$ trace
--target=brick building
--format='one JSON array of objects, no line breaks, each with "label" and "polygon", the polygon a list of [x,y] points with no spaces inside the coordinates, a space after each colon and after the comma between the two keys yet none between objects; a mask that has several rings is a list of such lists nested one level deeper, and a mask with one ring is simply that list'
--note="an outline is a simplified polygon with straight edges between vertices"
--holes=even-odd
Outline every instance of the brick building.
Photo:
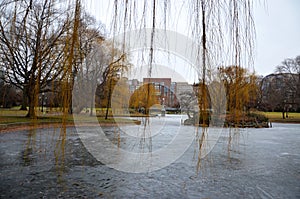
[{"label": "brick building", "polygon": [[148,84],[150,83],[154,85],[156,94],[157,97],[159,102],[167,107],[174,107],[177,105],[178,101],[176,97],[176,82],[172,82],[171,79],[172,78],[143,78],[143,84]]}]

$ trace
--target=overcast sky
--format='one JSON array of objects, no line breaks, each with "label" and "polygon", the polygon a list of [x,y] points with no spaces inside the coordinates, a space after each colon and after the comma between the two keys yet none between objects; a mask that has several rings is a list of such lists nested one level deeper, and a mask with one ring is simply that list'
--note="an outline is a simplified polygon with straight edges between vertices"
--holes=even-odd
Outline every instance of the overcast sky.
[{"label": "overcast sky", "polygon": [[257,46],[256,51],[255,71],[256,70],[258,74],[265,75],[274,72],[275,67],[281,63],[285,58],[294,58],[300,54],[300,0],[269,0],[266,9],[262,6],[257,6],[255,9],[255,17],[257,38],[256,43]]},{"label": "overcast sky", "polygon": [[[286,58],[294,58],[300,54],[300,0],[266,0],[266,6],[262,2],[258,5],[254,6],[254,15],[256,30],[256,40],[255,57],[254,68],[257,74],[264,76],[274,72],[276,66],[281,64],[282,61]],[[110,17],[109,19],[110,14],[106,13],[108,9],[108,4],[112,5],[112,1],[102,0],[97,0],[90,4],[90,2],[86,7],[96,18],[105,24],[107,29],[109,29]],[[170,17],[170,19],[176,19],[176,17]],[[89,2],[89,0],[85,1]]]}]

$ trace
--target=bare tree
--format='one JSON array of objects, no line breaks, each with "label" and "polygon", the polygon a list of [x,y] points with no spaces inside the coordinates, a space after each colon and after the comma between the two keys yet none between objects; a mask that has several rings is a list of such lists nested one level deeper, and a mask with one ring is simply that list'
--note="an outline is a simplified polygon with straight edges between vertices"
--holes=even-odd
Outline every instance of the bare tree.
[{"label": "bare tree", "polygon": [[1,84],[0,82],[0,107],[7,108],[9,108],[16,105],[16,104],[19,100],[19,96],[16,91],[16,90],[12,85],[8,84]]},{"label": "bare tree", "polygon": [[[91,45],[91,49],[82,64],[79,66],[76,77],[77,79],[77,86],[76,84],[77,90],[73,92],[80,92],[82,93],[79,95],[93,96],[95,93],[98,85],[104,81],[102,75],[105,70],[109,64],[109,56],[107,53],[108,50],[105,47],[103,39],[99,38]],[[78,101],[76,105],[77,109],[76,112],[80,112],[84,107],[90,107],[90,115],[94,114],[93,113],[93,109],[95,102],[95,98],[87,97],[89,98],[74,99]],[[87,102],[86,99],[90,99]]]},{"label": "bare tree", "polygon": [[300,96],[300,56],[298,56],[294,59],[289,58],[284,60],[281,65],[277,66],[275,71],[277,72],[275,73],[281,74],[287,78],[288,80],[287,82],[286,80],[287,87],[295,93],[295,96]]},{"label": "bare tree", "polygon": [[181,93],[179,98],[180,102],[181,108],[182,111],[186,111],[188,118],[188,119],[192,119],[194,116],[191,115],[191,111],[195,111],[196,106],[198,109],[197,98],[193,92],[194,91],[185,91]]},{"label": "bare tree", "polygon": [[38,1],[34,0],[26,1],[10,1],[4,0],[0,6],[1,11],[0,32],[0,58],[4,65],[4,70],[10,83],[23,90],[24,101],[23,108],[29,105],[28,117],[35,117],[36,115],[34,107],[36,106],[38,93],[45,91],[47,85],[54,80],[63,78],[65,74],[64,68],[65,58],[65,53],[67,45],[65,45],[67,34],[70,29],[71,22],[70,17],[71,13],[66,9],[58,8],[59,2],[50,0]]},{"label": "bare tree", "polygon": [[284,60],[281,65],[277,66],[276,68],[276,72],[279,73],[297,74],[300,74],[300,56],[298,56],[294,59],[290,58]]},{"label": "bare tree", "polygon": [[285,111],[288,112],[289,107],[292,107],[296,105],[300,106],[300,56],[298,56],[294,59],[288,58],[283,61],[282,64],[276,67],[276,73],[282,76],[284,81],[281,85],[282,92],[280,93],[284,96],[281,96],[282,100],[281,101],[282,106],[281,108],[283,112],[283,118],[285,117],[284,114]]},{"label": "bare tree", "polygon": [[[96,63],[91,64],[88,60],[94,59],[98,59],[97,63],[98,62],[103,59],[105,59],[99,51],[100,48],[105,51],[102,47],[103,47],[104,36],[105,30],[103,24],[96,21],[94,17],[91,16],[87,13],[82,10],[80,0],[76,0],[75,13],[72,30],[70,33],[68,42],[71,44],[68,49],[69,52],[66,53],[66,57],[69,57],[65,67],[66,71],[69,75],[65,76],[63,85],[68,92],[63,96],[65,105],[64,106],[65,108],[69,107],[68,110],[65,110],[66,113],[73,113],[72,104],[72,94],[74,83],[75,78],[79,75],[79,79],[82,79],[82,74],[83,68],[93,68],[95,69],[99,66],[95,66]],[[102,76],[98,72],[92,75],[94,76],[97,75]],[[99,53],[101,54],[97,54],[96,51]],[[88,75],[87,79],[90,77]]]},{"label": "bare tree", "polygon": [[117,80],[115,79],[118,79],[120,74],[124,73],[124,71],[128,70],[129,66],[130,68],[130,64],[128,61],[126,54],[121,51],[119,51],[116,49],[112,48],[113,51],[116,51],[115,50],[120,53],[112,53],[111,56],[111,60],[108,66],[105,70],[103,74],[103,81],[101,85],[100,85],[103,89],[103,86],[106,86],[108,89],[107,102],[106,106],[106,110],[105,119],[108,119],[108,113],[109,109],[111,106],[111,99],[113,91],[113,82]]}]

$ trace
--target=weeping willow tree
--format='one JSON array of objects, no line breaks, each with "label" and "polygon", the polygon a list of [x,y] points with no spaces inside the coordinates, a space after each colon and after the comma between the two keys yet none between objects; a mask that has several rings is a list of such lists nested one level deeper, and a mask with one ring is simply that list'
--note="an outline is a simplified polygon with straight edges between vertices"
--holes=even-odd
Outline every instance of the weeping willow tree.
[{"label": "weeping willow tree", "polygon": [[[76,65],[81,64],[84,56],[81,46],[81,32],[82,0],[70,1],[59,1],[49,0],[39,1],[35,0],[25,1],[13,1],[5,0],[0,3],[1,22],[0,27],[1,57],[2,65],[7,67],[6,74],[9,79],[26,92],[29,105],[28,117],[36,117],[35,109],[38,102],[38,95],[49,82],[60,79],[62,90],[63,124],[66,123],[67,115],[72,111],[71,107],[72,91],[75,77],[77,72]],[[201,97],[199,106],[200,110],[206,110],[208,106],[206,86],[214,74],[214,67],[221,65],[230,65],[250,67],[252,62],[252,55],[254,32],[254,25],[252,15],[253,5],[252,0],[226,0],[222,1],[216,0],[190,0],[186,1],[156,0],[129,0],[121,1],[115,0],[113,4],[111,34],[125,33],[124,40],[126,39],[126,32],[131,30],[147,28],[151,28],[150,47],[143,50],[147,57],[148,72],[148,77],[152,77],[152,71],[155,61],[155,42],[158,29],[171,29],[178,22],[172,21],[174,14],[179,14],[178,18],[182,18],[186,21],[179,27],[179,31],[183,31],[186,35],[194,40],[197,45],[196,53],[198,62],[192,66],[199,72],[198,79]],[[64,160],[66,136],[66,125],[61,132],[61,142],[57,144],[57,159]],[[146,96],[146,114],[151,105],[150,84],[149,84]],[[116,45],[113,40],[111,51],[111,63],[115,62]],[[205,138],[205,132],[199,138],[199,146],[200,152]],[[125,54],[126,48],[125,41],[120,50]],[[202,117],[204,122],[208,116],[204,111]],[[66,10],[62,10],[64,2],[67,2]],[[126,56],[121,56],[122,63]],[[175,12],[178,7],[182,11]],[[55,8],[60,8],[57,13]]]},{"label": "weeping willow tree", "polygon": [[[81,47],[81,34],[80,30],[82,13],[82,2],[78,0],[74,2],[64,1],[37,1],[33,0],[27,1],[6,1],[1,2],[1,59],[10,82],[24,91],[24,107],[29,104],[28,117],[35,117],[34,107],[37,102],[36,96],[44,90],[48,83],[58,79],[62,81],[62,90],[66,91],[63,97],[63,112],[72,112],[71,105],[71,92],[76,72],[76,66],[82,62],[84,56]],[[215,67],[219,65],[234,65],[250,67],[252,63],[252,55],[254,32],[254,25],[252,16],[253,2],[249,0],[244,1],[234,0],[219,1],[215,0],[193,0],[180,2],[168,0],[159,1],[155,0],[149,1],[131,0],[121,1],[115,0],[112,5],[112,10],[107,12],[112,14],[111,33],[116,34],[136,29],[151,28],[150,48],[143,50],[147,54],[148,78],[152,76],[152,69],[155,62],[155,38],[157,29],[172,29],[177,22],[173,19],[176,14],[186,22],[177,30],[182,31],[197,43],[197,63],[193,67],[199,71],[198,80],[203,86],[199,86],[203,98],[200,110],[204,110],[208,106],[205,87],[213,73]],[[110,53],[115,54],[115,46],[114,41]],[[125,42],[121,49],[125,52]],[[62,2],[67,3],[63,7]]]},{"label": "weeping willow tree", "polygon": [[258,95],[256,78],[255,74],[249,74],[249,72],[245,69],[241,67],[237,66],[229,66],[227,67],[220,67],[219,69],[221,77],[222,80],[226,89],[227,103],[227,111],[231,112],[235,115],[239,116],[240,112],[242,112],[245,108],[249,107],[249,105],[252,101],[257,100],[254,98]]},{"label": "weeping willow tree", "polygon": [[[223,1],[213,0],[203,0],[177,1],[166,0],[160,1],[154,0],[150,1],[144,0],[145,1],[132,0],[120,1],[116,0],[113,4],[112,29],[113,34],[144,28],[151,28],[151,36],[150,47],[144,51],[148,54],[148,76],[151,77],[153,65],[155,61],[155,38],[157,29],[172,29],[177,22],[171,19],[177,18],[173,14],[178,14],[178,20],[181,18],[185,19],[185,24],[180,24],[184,27],[179,27],[178,31],[185,31],[185,34],[193,39],[197,45],[197,63],[194,67],[199,71],[198,78],[198,82],[204,86],[199,86],[200,92],[202,96],[200,110],[204,110],[209,104],[206,99],[208,94],[205,88],[216,67],[220,65],[235,65],[244,66],[249,69],[252,65],[253,57],[254,39],[255,35],[254,30],[253,13],[253,1],[249,0],[242,1],[238,0],[227,0]],[[179,12],[176,8],[180,8]]]},{"label": "weeping willow tree", "polygon": [[[214,82],[213,76],[218,76],[217,66],[226,65],[243,66],[246,68],[251,68],[253,63],[253,53],[255,33],[253,18],[253,10],[254,2],[251,0],[226,0],[222,1],[216,0],[195,0],[181,1],[161,0],[163,1],[152,0],[148,1],[132,0],[121,1],[115,0],[113,4],[112,29],[113,34],[138,29],[151,28],[150,47],[144,49],[143,54],[147,59],[148,63],[141,63],[140,65],[148,65],[148,77],[151,77],[152,73],[153,65],[156,59],[155,54],[156,49],[155,43],[164,41],[156,41],[157,29],[172,30],[178,24],[182,25],[174,30],[183,32],[188,37],[193,39],[196,45],[196,63],[190,67],[198,72],[198,95],[198,103],[201,119],[200,123],[204,124],[207,120],[209,116],[207,111],[210,105],[207,86]],[[203,132],[196,135],[199,153],[198,152],[197,171],[201,166],[201,162],[202,154],[205,144],[207,129],[203,128]],[[239,107],[242,101],[241,96],[236,93],[233,107]],[[231,135],[230,133],[229,146],[231,145]],[[150,94],[146,97],[150,102]],[[142,62],[146,60],[142,57]],[[235,70],[235,75],[239,72]],[[124,36],[124,44],[126,37]],[[236,90],[239,88],[232,88]]]}]

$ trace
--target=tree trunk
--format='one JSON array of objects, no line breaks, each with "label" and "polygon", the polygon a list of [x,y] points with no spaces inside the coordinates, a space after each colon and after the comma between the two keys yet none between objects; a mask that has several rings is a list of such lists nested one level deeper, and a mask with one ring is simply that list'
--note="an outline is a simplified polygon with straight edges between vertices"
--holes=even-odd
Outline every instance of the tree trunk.
[{"label": "tree trunk", "polygon": [[37,104],[36,101],[37,103],[38,96],[36,96],[37,94],[35,91],[35,86],[32,87],[34,88],[29,88],[28,91],[27,96],[29,108],[26,117],[32,118],[36,118],[36,115],[35,108]]},{"label": "tree trunk", "polygon": [[69,99],[70,98],[68,103],[69,103],[68,113],[71,114],[73,114],[73,110],[72,97],[72,89],[69,94],[70,95]]},{"label": "tree trunk", "polygon": [[69,101],[68,99],[69,103],[68,101],[69,105],[68,112],[69,114],[73,114],[73,106],[72,101],[73,91],[75,80],[75,76],[73,72],[72,76],[70,85],[69,83],[68,85],[68,89]]},{"label": "tree trunk", "polygon": [[[27,110],[27,102],[24,101],[24,99],[22,101],[21,107],[20,110]],[[24,97],[23,97],[24,98]],[[26,97],[25,98],[26,98]]]},{"label": "tree trunk", "polygon": [[20,110],[27,110],[28,102],[28,90],[25,86],[23,89],[22,102]]},{"label": "tree trunk", "polygon": [[188,119],[191,119],[192,118],[190,114],[190,111],[188,109],[187,112]]},{"label": "tree trunk", "polygon": [[109,87],[108,99],[107,100],[106,110],[105,119],[108,119],[108,116],[110,104],[111,96],[110,97],[111,93],[111,87]]},{"label": "tree trunk", "polygon": [[94,98],[92,98],[90,106],[90,116],[93,116],[93,112],[94,102]]},{"label": "tree trunk", "polygon": [[[92,83],[94,84],[91,86],[91,96],[94,96],[91,98],[90,105],[90,116],[93,116],[93,109],[95,106],[95,95],[97,87],[97,84]],[[97,113],[96,114],[97,116]]]},{"label": "tree trunk", "polygon": [[111,101],[110,103],[111,99],[112,87],[112,79],[110,79],[109,86],[109,90],[107,98],[107,102],[106,109],[105,119],[108,119],[108,115],[110,106],[111,106]]},{"label": "tree trunk", "polygon": [[29,107],[28,112],[26,116],[27,117],[32,118],[36,118],[35,107],[35,102],[34,97],[33,99],[31,95],[29,98],[28,96]]}]

